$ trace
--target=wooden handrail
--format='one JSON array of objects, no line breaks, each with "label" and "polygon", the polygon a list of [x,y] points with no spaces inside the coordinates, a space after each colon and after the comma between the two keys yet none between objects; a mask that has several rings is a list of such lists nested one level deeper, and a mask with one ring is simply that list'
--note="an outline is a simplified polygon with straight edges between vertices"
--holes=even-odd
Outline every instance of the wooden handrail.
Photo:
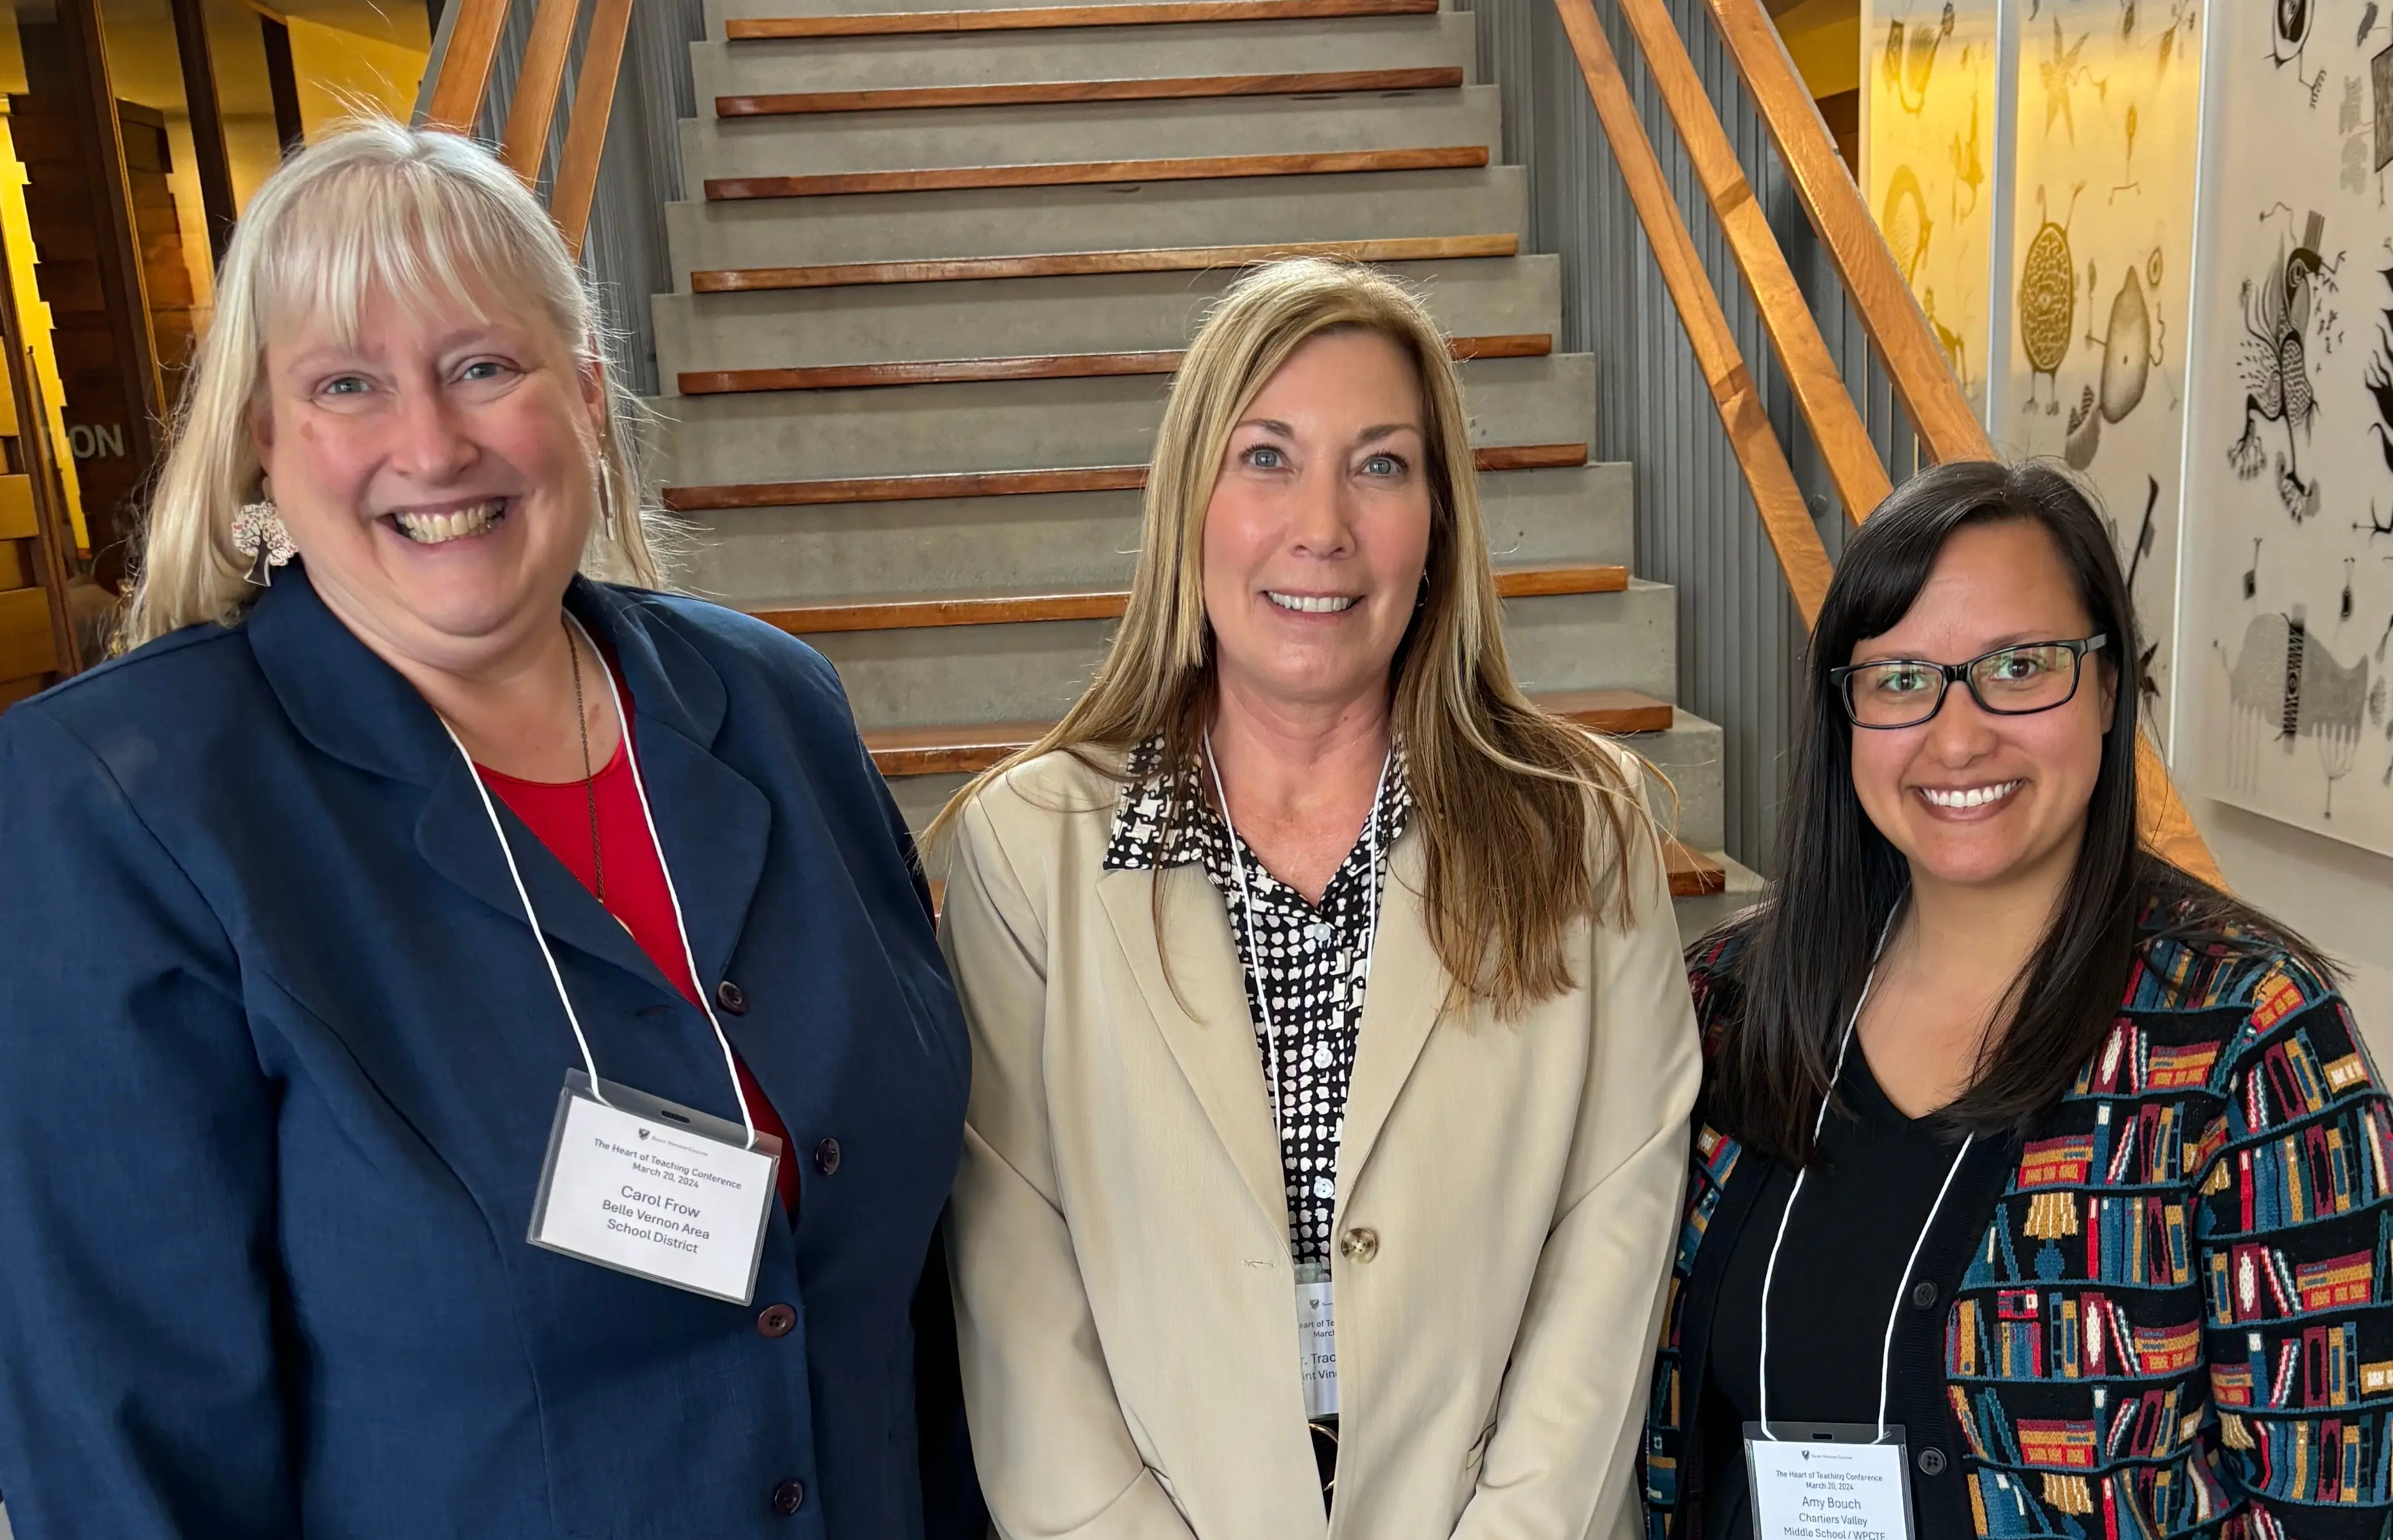
[{"label": "wooden handrail", "polygon": [[1892,489],[1888,474],[1814,319],[1663,0],[1619,0],[1621,13],[1643,48],[1650,72],[1683,141],[1691,164],[1706,193],[1723,235],[1750,289],[1786,379],[1850,517],[1861,519]]},{"label": "wooden handrail", "polygon": [[[1929,457],[1938,462],[1994,457],[1990,444],[1864,202],[1761,0],[1707,0],[1714,20],[1818,235],[1828,249],[1851,301],[1881,359],[1897,397]],[[1854,510],[1864,517],[1871,504]]]},{"label": "wooden handrail", "polygon": [[423,120],[423,126],[463,135],[472,134],[486,95],[499,39],[511,0],[456,0],[460,7]]},{"label": "wooden handrail", "polygon": [[569,250],[578,259],[586,231],[631,16],[631,0],[596,0],[568,128],[552,192],[551,208]]},{"label": "wooden handrail", "polygon": [[[1706,0],[1716,24],[1924,448],[1933,461],[1994,458],[1991,442],[1968,403],[1760,0]],[[1665,179],[1589,0],[1554,0],[1601,120],[1668,287],[1807,628],[1814,622],[1829,573],[1827,559]],[[1865,519],[1886,490],[1880,469],[1876,494],[1850,429],[1859,419],[1694,71],[1685,46],[1659,0],[1619,0],[1776,347],[1807,421],[1853,518]],[[2149,737],[2138,737],[2138,820],[2146,844],[2187,871],[2223,888],[2225,881]]]},{"label": "wooden handrail", "polygon": [[1807,628],[1815,620],[1831,575],[1829,559],[1667,180],[1590,0],[1554,0],[1612,150],[1784,573]]},{"label": "wooden handrail", "polygon": [[579,8],[578,0],[538,0],[501,139],[501,160],[527,184],[536,184],[545,154],[548,133],[555,112]]},{"label": "wooden handrail", "polygon": [[[631,0],[595,0],[550,197],[551,211],[569,252],[578,258],[586,232],[631,19]],[[539,0],[502,135],[500,157],[529,187],[538,185],[582,0]],[[458,0],[459,7],[422,120],[422,126],[471,135],[481,117],[498,43],[512,0]]]}]

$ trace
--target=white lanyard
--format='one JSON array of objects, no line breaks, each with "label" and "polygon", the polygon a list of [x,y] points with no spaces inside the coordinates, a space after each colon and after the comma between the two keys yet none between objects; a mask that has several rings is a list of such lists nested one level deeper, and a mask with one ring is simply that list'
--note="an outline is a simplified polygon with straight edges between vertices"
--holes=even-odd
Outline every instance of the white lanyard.
[{"label": "white lanyard", "polygon": [[[1886,1433],[1892,1343],[1903,1305],[1917,1259],[1975,1135],[1966,1135],[1908,1257],[1889,1317],[1882,1352],[1880,1388],[1876,1416],[1876,1436],[1882,1442]],[[1760,1427],[1764,1437],[1775,1441],[1778,1436],[1771,1430],[1768,1411],[1769,1300],[1777,1259],[1808,1169],[1799,1169],[1780,1219],[1765,1269],[1760,1305],[1760,1342],[1758,1370]],[[1815,1149],[1863,1007],[1874,985],[1876,957],[1874,952],[1872,968],[1841,1040],[1828,1090],[1814,1123]],[[1879,952],[1894,922],[1890,918],[1878,941]]]},{"label": "white lanyard", "polygon": [[[699,978],[677,892],[656,826],[616,677],[577,618],[567,615],[575,633],[590,643],[593,654],[600,657],[618,720],[621,749],[630,768],[647,828],[663,876],[693,990],[721,1048],[746,1132],[746,1148],[756,1149],[757,1130],[739,1085],[734,1052]],[[503,855],[536,944],[544,961],[588,1072],[592,1096],[610,1107],[588,1042],[534,908],[491,795],[469,752],[444,716],[441,723],[464,761]]]},{"label": "white lanyard", "polygon": [[[1258,1006],[1262,1014],[1269,1060],[1268,1073],[1275,1125],[1284,1142],[1287,1133],[1282,1112],[1281,1075],[1275,1019],[1270,1004],[1269,982],[1253,954],[1260,943],[1260,931],[1250,886],[1208,730],[1203,738],[1207,764],[1212,779],[1248,925],[1249,943],[1243,961],[1252,976]],[[1392,740],[1366,820],[1369,859],[1366,886],[1369,928],[1364,939],[1359,966],[1360,975],[1367,982],[1375,946],[1379,913],[1379,829],[1380,805],[1395,750]],[[1343,1110],[1341,1106],[1338,1128],[1342,1137]]]}]

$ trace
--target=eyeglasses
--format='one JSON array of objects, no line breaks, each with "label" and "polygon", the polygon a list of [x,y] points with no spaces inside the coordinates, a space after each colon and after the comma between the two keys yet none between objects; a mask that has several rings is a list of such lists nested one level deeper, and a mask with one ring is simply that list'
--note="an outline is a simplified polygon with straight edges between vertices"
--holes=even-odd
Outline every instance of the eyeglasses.
[{"label": "eyeglasses", "polygon": [[1951,684],[1962,683],[1981,710],[1995,715],[2024,715],[2053,710],[2071,701],[2077,691],[2085,656],[2105,646],[2108,636],[2099,634],[2083,640],[2023,644],[1996,649],[1964,663],[1949,664],[1913,659],[1891,659],[1830,669],[1829,675],[1853,725],[1872,729],[1898,729],[1925,724],[1938,715]]}]

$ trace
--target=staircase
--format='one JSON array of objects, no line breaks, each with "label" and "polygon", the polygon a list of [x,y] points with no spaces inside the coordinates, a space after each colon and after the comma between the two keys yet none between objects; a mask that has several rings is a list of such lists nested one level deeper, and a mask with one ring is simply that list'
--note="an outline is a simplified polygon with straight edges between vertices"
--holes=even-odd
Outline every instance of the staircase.
[{"label": "staircase", "polygon": [[1144,469],[1172,371],[1199,315],[1248,262],[1301,248],[1371,260],[1426,293],[1461,362],[1513,666],[1543,704],[1628,741],[1675,784],[1680,815],[1671,882],[1686,935],[1758,894],[1759,880],[1721,855],[1720,729],[1675,709],[1674,593],[1631,576],[1631,469],[1590,461],[1594,359],[1553,350],[1561,318],[1558,258],[1521,252],[1528,215],[1523,173],[1495,163],[1501,141],[1496,88],[1471,85],[1472,19],[1427,0],[1191,0],[955,8],[952,0],[707,0],[708,40],[692,46],[700,118],[682,124],[683,182],[693,197],[667,208],[677,291],[653,300],[663,396],[658,496],[699,532],[688,584],[807,639],[839,669],[874,757],[917,829],[958,786],[1060,715],[1085,685],[1127,597]]}]

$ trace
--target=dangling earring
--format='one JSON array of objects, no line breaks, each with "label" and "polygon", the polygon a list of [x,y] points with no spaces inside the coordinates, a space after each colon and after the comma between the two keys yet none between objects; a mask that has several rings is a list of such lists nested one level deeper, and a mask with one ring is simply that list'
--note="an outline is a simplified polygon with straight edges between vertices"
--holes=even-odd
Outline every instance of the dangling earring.
[{"label": "dangling earring", "polygon": [[297,553],[268,491],[258,500],[242,506],[237,513],[232,529],[232,542],[239,554],[254,558],[245,577],[247,583],[262,588],[271,586],[271,569],[287,565]]}]

